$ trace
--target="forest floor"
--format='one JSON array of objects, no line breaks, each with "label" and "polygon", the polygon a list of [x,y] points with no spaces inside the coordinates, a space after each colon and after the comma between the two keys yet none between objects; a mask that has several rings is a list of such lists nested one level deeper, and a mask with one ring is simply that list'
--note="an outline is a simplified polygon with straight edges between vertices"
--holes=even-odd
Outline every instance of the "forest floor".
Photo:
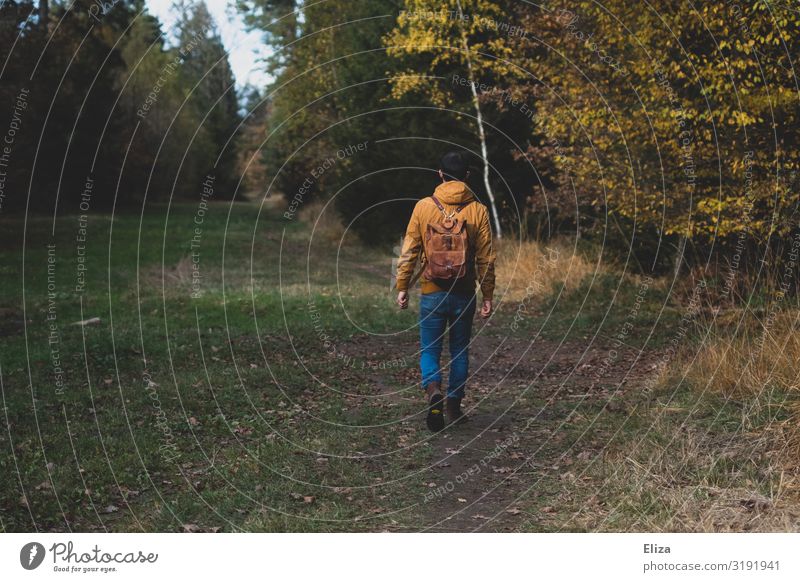
[{"label": "forest floor", "polygon": [[[470,421],[435,434],[427,432],[417,367],[416,294],[409,312],[399,312],[393,304],[390,250],[362,247],[350,234],[341,239],[284,216],[279,209],[217,203],[205,213],[197,236],[195,204],[151,208],[142,215],[90,216],[82,276],[75,241],[77,217],[51,219],[0,219],[0,381],[4,412],[0,422],[0,531],[797,531],[800,527],[797,468],[786,462],[785,437],[778,428],[790,417],[786,407],[735,400],[702,390],[680,377],[677,359],[689,357],[700,336],[696,329],[680,333],[687,309],[672,299],[668,285],[656,282],[644,290],[640,279],[603,266],[569,289],[557,286],[535,302],[514,297],[499,279],[496,315],[475,322],[466,408]],[[53,245],[56,268],[48,272],[48,240]]]}]

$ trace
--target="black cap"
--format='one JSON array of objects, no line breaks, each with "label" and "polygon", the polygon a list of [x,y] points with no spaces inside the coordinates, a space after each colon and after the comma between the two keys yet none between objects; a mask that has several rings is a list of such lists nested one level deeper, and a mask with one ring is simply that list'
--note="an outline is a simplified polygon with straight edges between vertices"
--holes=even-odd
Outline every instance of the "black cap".
[{"label": "black cap", "polygon": [[440,168],[445,176],[445,180],[465,181],[468,171],[468,165],[461,152],[452,151],[445,154],[440,161]]}]

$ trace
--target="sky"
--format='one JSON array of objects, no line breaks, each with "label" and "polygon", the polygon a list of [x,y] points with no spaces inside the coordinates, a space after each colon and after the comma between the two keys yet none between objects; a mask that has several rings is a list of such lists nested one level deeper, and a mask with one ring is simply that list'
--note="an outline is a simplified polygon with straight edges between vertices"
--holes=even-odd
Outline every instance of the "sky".
[{"label": "sky", "polygon": [[[247,32],[240,16],[230,0],[206,0],[207,5],[218,26],[224,44],[229,53],[229,58],[238,86],[241,87],[248,83],[260,88],[268,83],[270,79],[263,71],[263,64],[257,60],[265,54],[266,46],[261,39],[261,34],[257,32]],[[173,0],[146,0],[148,11],[159,18],[167,35],[171,39],[170,31],[175,21],[171,8]]]}]

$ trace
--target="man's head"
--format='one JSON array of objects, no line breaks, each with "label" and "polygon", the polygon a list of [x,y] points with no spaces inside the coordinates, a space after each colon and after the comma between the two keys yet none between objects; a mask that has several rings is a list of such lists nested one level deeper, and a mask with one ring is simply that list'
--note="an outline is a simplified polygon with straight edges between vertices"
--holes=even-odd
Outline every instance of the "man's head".
[{"label": "man's head", "polygon": [[452,151],[445,154],[440,161],[440,175],[444,181],[465,181],[469,173],[467,164],[461,152]]}]

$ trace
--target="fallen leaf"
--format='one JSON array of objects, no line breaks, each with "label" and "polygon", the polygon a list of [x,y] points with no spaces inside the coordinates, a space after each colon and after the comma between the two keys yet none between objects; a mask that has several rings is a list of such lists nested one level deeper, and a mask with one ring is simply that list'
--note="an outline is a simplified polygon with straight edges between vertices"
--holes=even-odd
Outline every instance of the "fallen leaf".
[{"label": "fallen leaf", "polygon": [[755,494],[748,498],[749,499],[740,500],[740,504],[744,507],[750,510],[763,511],[770,509],[772,506],[772,502],[770,499],[760,495]]}]

